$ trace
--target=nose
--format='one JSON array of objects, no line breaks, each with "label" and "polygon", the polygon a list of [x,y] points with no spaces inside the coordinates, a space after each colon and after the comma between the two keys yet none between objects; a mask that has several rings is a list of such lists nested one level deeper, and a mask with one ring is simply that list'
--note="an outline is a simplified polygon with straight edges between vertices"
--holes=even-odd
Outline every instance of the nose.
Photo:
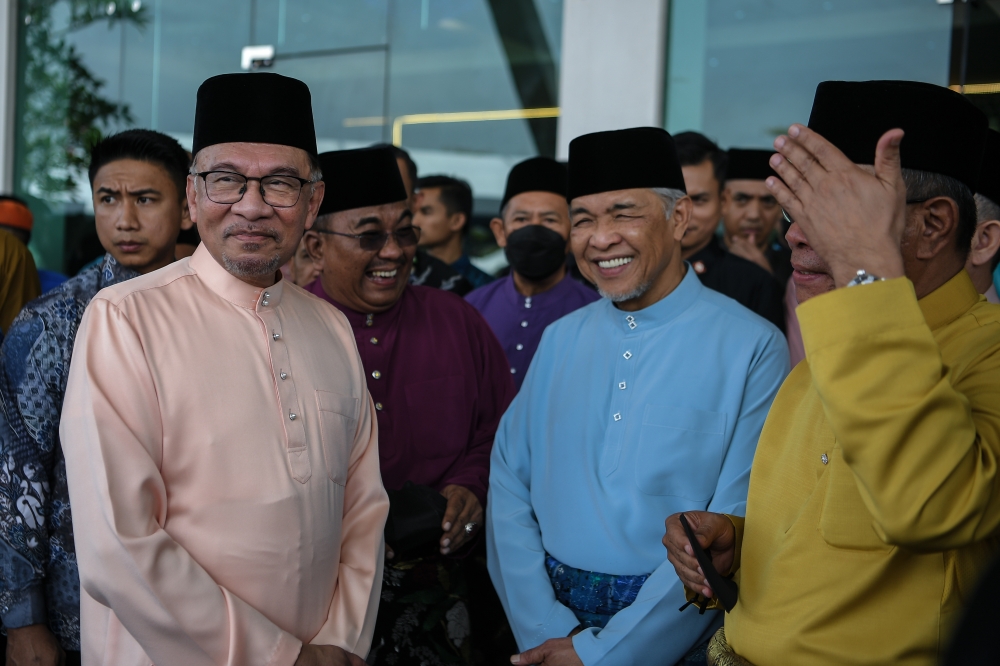
[{"label": "nose", "polygon": [[378,253],[378,257],[386,261],[398,261],[403,255],[403,251],[393,233],[389,233],[385,243]]},{"label": "nose", "polygon": [[621,242],[621,235],[614,229],[613,225],[601,221],[597,221],[595,229],[589,240],[589,245],[594,248],[602,251],[607,249],[620,242]]},{"label": "nose", "polygon": [[120,210],[121,212],[115,224],[116,229],[123,231],[132,230],[137,230],[139,227],[138,212],[136,202],[126,197],[123,205]]},{"label": "nose", "polygon": [[759,199],[757,197],[753,197],[747,205],[746,208],[746,218],[752,221],[756,221],[760,220],[761,214],[761,207]]},{"label": "nose", "polygon": [[275,210],[263,200],[263,196],[262,187],[258,181],[254,180],[246,182],[246,190],[241,200],[231,206],[231,211],[247,220],[252,220],[272,216]]},{"label": "nose", "polygon": [[810,249],[809,242],[801,228],[797,223],[793,222],[786,233],[785,237],[789,247],[795,247],[803,249]]}]

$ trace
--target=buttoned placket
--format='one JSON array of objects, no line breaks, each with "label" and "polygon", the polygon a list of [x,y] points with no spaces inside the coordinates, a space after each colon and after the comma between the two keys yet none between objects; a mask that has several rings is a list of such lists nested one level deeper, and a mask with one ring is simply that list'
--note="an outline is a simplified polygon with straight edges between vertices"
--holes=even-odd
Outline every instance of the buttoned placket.
[{"label": "buttoned placket", "polygon": [[620,454],[625,442],[625,436],[630,416],[628,409],[631,389],[634,383],[635,370],[641,349],[640,323],[633,314],[621,315],[624,335],[618,347],[617,357],[614,364],[613,384],[605,438],[606,443],[601,462],[601,471],[606,477],[614,472],[618,465]]},{"label": "buttoned placket", "polygon": [[[519,366],[515,364],[520,358],[516,357],[514,359],[510,359],[511,363],[510,370],[511,374],[516,374]],[[531,309],[532,305],[532,297],[528,296],[523,298],[523,305],[524,309]],[[526,318],[521,320],[520,327],[523,329],[529,328],[530,324]],[[524,351],[524,344],[520,342],[515,345],[515,351]]]},{"label": "buttoned placket", "polygon": [[290,362],[289,347],[290,341],[286,338],[278,308],[280,299],[274,289],[261,291],[257,301],[255,312],[263,326],[274,381],[278,398],[278,406],[286,437],[286,451],[292,476],[301,483],[307,482],[311,476],[311,466],[305,433],[305,421],[307,417],[302,412],[296,385],[294,372]]},{"label": "buttoned placket", "polygon": [[363,327],[357,334],[358,342],[364,366],[368,371],[370,379],[367,383],[376,410],[380,415],[389,407],[386,400],[388,385],[384,380],[388,354],[386,342],[386,331],[380,330],[376,321],[375,314],[370,313],[366,315]]}]

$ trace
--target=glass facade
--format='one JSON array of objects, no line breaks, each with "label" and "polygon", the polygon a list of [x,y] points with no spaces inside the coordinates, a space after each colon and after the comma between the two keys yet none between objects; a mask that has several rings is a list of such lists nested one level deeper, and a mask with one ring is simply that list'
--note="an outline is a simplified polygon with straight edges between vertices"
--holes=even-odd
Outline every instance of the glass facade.
[{"label": "glass facade", "polygon": [[948,85],[953,7],[928,0],[672,0],[670,14],[666,100],[666,126],[669,131],[698,130],[726,147],[769,147],[774,138],[794,122],[807,122],[817,83],[826,80],[906,79]]},{"label": "glass facade", "polygon": [[311,87],[320,151],[394,140],[410,151],[423,174],[446,173],[469,179],[477,199],[477,210],[490,214],[500,198],[508,167],[529,156],[554,153],[562,8],[562,0],[20,0],[15,191],[29,200],[37,220],[32,246],[41,266],[72,272],[101,251],[94,235],[89,189],[85,172],[87,148],[99,134],[133,126],[162,130],[190,148],[196,89],[212,74],[240,71],[242,48],[252,45],[273,45],[276,57],[269,70],[302,79]]}]

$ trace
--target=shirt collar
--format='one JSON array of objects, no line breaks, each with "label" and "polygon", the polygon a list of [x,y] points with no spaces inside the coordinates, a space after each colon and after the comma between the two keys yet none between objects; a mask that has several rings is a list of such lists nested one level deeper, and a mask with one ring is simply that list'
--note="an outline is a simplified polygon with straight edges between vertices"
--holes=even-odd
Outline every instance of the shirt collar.
[{"label": "shirt collar", "polygon": [[961,270],[943,285],[918,301],[926,321],[931,330],[936,330],[956,320],[978,302],[980,296],[966,270]]},{"label": "shirt collar", "polygon": [[544,308],[563,299],[562,292],[568,288],[567,280],[573,280],[567,271],[562,280],[546,291],[534,295],[530,297],[525,297],[517,290],[512,273],[503,278],[500,288],[507,303],[515,308],[533,307]]},{"label": "shirt collar", "polygon": [[101,266],[98,288],[101,289],[129,280],[140,275],[139,273],[129,268],[122,266],[110,253],[106,253]]},{"label": "shirt collar", "polygon": [[674,320],[684,312],[698,299],[704,288],[690,265],[685,262],[686,271],[684,277],[673,291],[659,301],[641,310],[633,312],[627,312],[617,309],[609,299],[606,306],[625,332],[642,332],[644,326],[662,326]]},{"label": "shirt collar", "polygon": [[402,301],[407,298],[411,290],[410,284],[405,287],[401,296],[393,306],[387,310],[379,313],[362,313],[343,305],[332,298],[323,287],[321,278],[317,278],[314,282],[305,287],[307,291],[325,300],[335,306],[347,317],[352,329],[382,327],[392,323],[400,315]]},{"label": "shirt collar", "polygon": [[266,289],[254,286],[232,275],[219,264],[202,243],[197,248],[190,259],[189,266],[208,287],[212,291],[224,299],[240,307],[255,310],[266,299],[271,307],[277,307],[281,301],[285,281],[279,270],[276,274],[277,282]]}]

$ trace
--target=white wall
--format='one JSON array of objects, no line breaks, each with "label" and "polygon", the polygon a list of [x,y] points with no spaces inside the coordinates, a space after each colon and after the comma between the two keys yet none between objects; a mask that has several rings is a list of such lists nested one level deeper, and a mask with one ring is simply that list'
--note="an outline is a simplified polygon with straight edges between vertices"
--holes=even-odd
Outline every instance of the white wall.
[{"label": "white wall", "polygon": [[640,126],[662,126],[663,118],[665,49],[668,8],[668,0],[564,0],[562,50],[559,94],[561,113],[558,124],[557,154],[560,159],[567,158],[569,141],[578,136],[590,132]]},{"label": "white wall", "polygon": [[17,48],[16,37],[17,0],[0,0],[0,192],[8,193],[13,191],[14,151],[14,130],[16,75],[15,61]]}]

